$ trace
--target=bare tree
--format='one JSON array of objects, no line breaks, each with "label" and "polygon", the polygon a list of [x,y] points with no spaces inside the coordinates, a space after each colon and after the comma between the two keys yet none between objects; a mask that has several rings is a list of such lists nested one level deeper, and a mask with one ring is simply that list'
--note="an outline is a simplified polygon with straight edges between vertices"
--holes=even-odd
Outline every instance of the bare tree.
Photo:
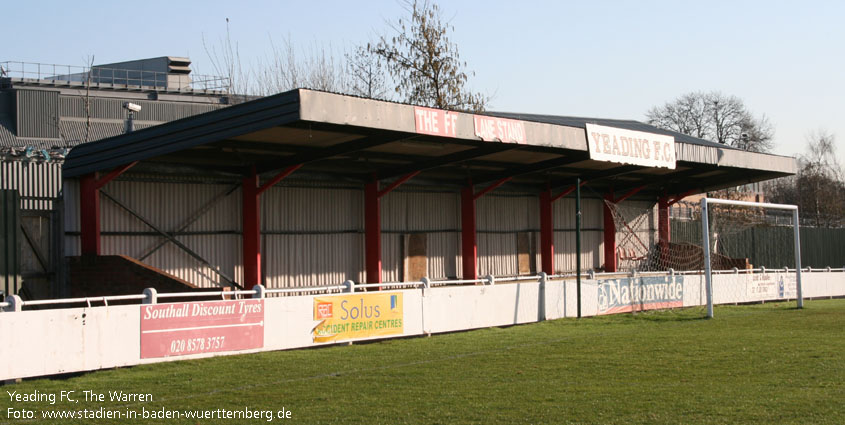
[{"label": "bare tree", "polygon": [[348,80],[342,55],[336,55],[331,46],[313,44],[310,49],[301,51],[304,55],[300,56],[290,37],[286,37],[280,45],[271,38],[271,53],[264,61],[259,62],[257,74],[259,75],[256,93],[262,95],[267,95],[302,87],[319,90],[344,93],[348,91]]},{"label": "bare tree", "polygon": [[229,28],[229,19],[226,17],[226,38],[218,40],[218,45],[209,45],[206,41],[204,35],[202,40],[204,49],[209,59],[214,74],[224,77],[228,80],[227,91],[230,96],[232,103],[240,103],[247,100],[247,95],[252,94],[252,76],[249,70],[244,70],[237,43],[232,41],[231,34]]},{"label": "bare tree", "polygon": [[766,190],[771,201],[798,205],[803,218],[818,226],[845,226],[845,175],[836,155],[835,138],[832,133],[822,130],[818,130],[808,134],[806,152],[798,157],[799,169],[795,176],[776,180],[768,184]]},{"label": "bare tree", "polygon": [[387,75],[379,59],[374,53],[369,43],[367,46],[358,46],[351,52],[346,53],[345,57],[349,81],[349,94],[376,99],[388,99],[389,89],[387,85]]},{"label": "bare tree", "polygon": [[374,46],[370,46],[370,51],[383,60],[396,85],[395,91],[404,101],[414,104],[452,110],[482,111],[489,100],[486,96],[467,90],[466,85],[469,76],[463,70],[466,66],[466,62],[461,62],[456,43],[452,43],[448,36],[448,31],[454,31],[454,27],[443,21],[439,7],[425,0],[408,0],[405,4],[409,16],[389,25],[395,34],[391,36],[382,36]]},{"label": "bare tree", "polygon": [[740,149],[758,152],[769,152],[773,147],[772,137],[774,132],[771,124],[765,116],[756,117],[747,109],[742,100],[735,96],[728,96],[718,92],[691,92],[661,106],[651,108],[646,114],[648,123],[663,128],[728,145]]}]

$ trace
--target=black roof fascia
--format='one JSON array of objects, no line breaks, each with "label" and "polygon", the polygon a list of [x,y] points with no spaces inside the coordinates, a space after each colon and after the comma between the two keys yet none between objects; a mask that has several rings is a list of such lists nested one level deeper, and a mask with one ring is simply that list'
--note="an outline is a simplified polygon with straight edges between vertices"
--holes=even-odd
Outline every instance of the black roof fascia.
[{"label": "black roof fascia", "polygon": [[267,97],[198,115],[181,119],[145,129],[77,146],[68,154],[63,170],[64,178],[75,177],[90,173],[109,169],[133,162],[175,152],[261,130],[291,123],[299,120],[300,100],[298,89]]}]

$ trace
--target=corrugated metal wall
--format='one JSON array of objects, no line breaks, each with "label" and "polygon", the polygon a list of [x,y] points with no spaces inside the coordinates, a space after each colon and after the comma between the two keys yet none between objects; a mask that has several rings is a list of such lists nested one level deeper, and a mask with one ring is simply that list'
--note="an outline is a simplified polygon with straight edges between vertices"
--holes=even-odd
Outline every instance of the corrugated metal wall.
[{"label": "corrugated metal wall", "polygon": [[0,190],[0,280],[0,288],[5,296],[17,294],[22,284],[21,267],[21,255],[20,208],[20,199],[16,190]]},{"label": "corrugated metal wall", "polygon": [[[142,121],[150,121],[165,122],[183,118],[218,109],[227,105],[213,104],[206,104],[182,102],[145,101],[137,99],[130,101],[142,106],[142,110],[135,114],[135,119]],[[126,120],[126,112],[122,105],[129,99],[111,98],[106,98],[91,96],[89,106],[91,116],[100,119]],[[61,96],[59,103],[59,109],[62,117],[68,117],[85,118],[86,116],[84,96]]]},{"label": "corrugated metal wall", "polygon": [[414,233],[424,233],[426,237],[427,274],[430,279],[443,279],[457,276],[461,267],[460,256],[460,195],[455,192],[442,193],[405,191],[395,190],[381,199],[382,238],[382,281],[398,281],[403,279],[401,273],[404,261],[403,236]]},{"label": "corrugated metal wall", "polygon": [[[555,272],[572,272],[576,271],[575,199],[571,195],[558,201],[553,204],[554,225],[555,260]],[[581,206],[582,214],[582,244],[581,265],[583,270],[596,269],[602,266],[604,262],[603,225],[603,201],[598,199],[582,198]]]},{"label": "corrugated metal wall", "polygon": [[[348,279],[364,282],[364,239],[363,188],[291,180],[262,194],[262,243],[264,284],[269,288],[338,284]],[[112,196],[163,230],[178,233],[176,238],[231,278],[242,281],[240,191],[235,184],[176,181],[168,182],[141,181],[141,176],[131,175],[108,184],[101,199],[103,254],[122,254],[140,259],[165,239],[106,197]],[[381,200],[383,281],[401,281],[404,256],[403,238],[408,234],[425,233],[429,278],[440,279],[459,276],[461,268],[460,241],[460,195],[456,192],[426,192],[409,185],[388,194]],[[478,257],[479,275],[519,275],[518,234],[527,233],[530,245],[531,270],[539,270],[539,202],[537,194],[492,193],[477,200]],[[170,242],[142,261],[200,286],[209,287],[220,285],[223,281],[213,271]],[[571,196],[554,203],[554,214],[556,271],[573,271],[575,266],[574,200]],[[583,199],[582,268],[599,268],[603,264],[602,200]],[[65,186],[66,201],[67,255],[79,255],[78,182],[69,180]],[[214,199],[228,194],[191,224],[185,224]],[[650,217],[641,232],[653,240],[655,217]]]},{"label": "corrugated metal wall", "polygon": [[[476,200],[476,220],[478,251],[478,272],[480,277],[490,274],[497,276],[514,276],[519,274],[517,248],[517,233],[527,233],[536,240],[535,234],[539,231],[539,203],[537,195],[518,195],[488,194]],[[536,255],[535,254],[534,259],[536,269]]]},{"label": "corrugated metal wall", "polygon": [[18,137],[45,138],[59,138],[59,93],[55,91],[33,90],[17,90],[17,110],[16,133]]},{"label": "corrugated metal wall", "polygon": [[358,188],[297,187],[275,186],[261,196],[263,244],[262,257],[266,287],[273,288],[338,284],[348,279],[361,282],[364,278],[363,191]]},{"label": "corrugated metal wall", "polygon": [[62,182],[61,173],[61,163],[54,162],[21,161],[17,160],[7,161],[0,161],[0,189],[15,189],[19,191],[21,200],[21,208],[29,210],[52,210],[54,206],[53,199],[60,195]]},{"label": "corrugated metal wall", "polygon": [[65,231],[64,244],[64,251],[66,256],[79,256],[81,253],[79,232],[81,228],[80,221],[79,188],[79,181],[75,179],[63,180],[63,188],[64,224]]},{"label": "corrugated metal wall", "polygon": [[[240,190],[235,190],[201,215],[196,216],[208,203],[230,191],[233,186],[223,184],[143,182],[118,180],[110,183],[103,188],[103,192],[116,199],[163,231],[175,233],[176,239],[215,266],[226,276],[237,281],[242,281],[240,235]],[[149,227],[105,196],[101,196],[101,209],[102,255],[126,255],[140,260],[151,253],[144,262],[202,287],[213,287],[223,285],[226,281],[212,270],[172,243],[168,243],[153,251],[164,239]],[[78,213],[68,217],[67,230],[78,229]]]}]

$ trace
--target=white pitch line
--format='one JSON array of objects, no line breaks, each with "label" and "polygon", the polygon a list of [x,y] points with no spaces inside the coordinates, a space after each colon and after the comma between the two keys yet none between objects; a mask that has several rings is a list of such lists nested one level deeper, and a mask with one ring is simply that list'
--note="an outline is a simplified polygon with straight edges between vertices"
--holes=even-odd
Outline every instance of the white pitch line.
[{"label": "white pitch line", "polygon": [[196,330],[205,329],[228,328],[236,327],[259,326],[263,326],[263,321],[256,323],[235,324],[223,325],[216,325],[196,327],[182,328],[165,329],[153,330],[142,331],[141,334],[148,333],[157,333],[170,332],[181,331]]}]

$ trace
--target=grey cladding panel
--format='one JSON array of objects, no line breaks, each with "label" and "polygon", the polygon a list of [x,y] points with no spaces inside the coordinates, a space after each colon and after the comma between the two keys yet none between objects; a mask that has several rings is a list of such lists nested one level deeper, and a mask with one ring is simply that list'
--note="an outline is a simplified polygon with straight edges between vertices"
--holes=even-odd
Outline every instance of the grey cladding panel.
[{"label": "grey cladding panel", "polygon": [[59,95],[57,91],[28,90],[18,90],[17,93],[17,137],[48,138],[59,138],[59,128],[58,124],[59,118]]},{"label": "grey cladding panel", "polygon": [[[221,105],[207,104],[200,104],[185,102],[169,102],[111,98],[101,98],[91,97],[90,102],[90,113],[92,118],[118,120],[122,121],[126,119],[128,113],[123,107],[124,102],[129,101],[141,106],[142,110],[135,114],[135,120],[167,122],[192,116],[221,108]],[[63,117],[86,118],[85,98],[81,96],[61,96],[61,112]]]}]

